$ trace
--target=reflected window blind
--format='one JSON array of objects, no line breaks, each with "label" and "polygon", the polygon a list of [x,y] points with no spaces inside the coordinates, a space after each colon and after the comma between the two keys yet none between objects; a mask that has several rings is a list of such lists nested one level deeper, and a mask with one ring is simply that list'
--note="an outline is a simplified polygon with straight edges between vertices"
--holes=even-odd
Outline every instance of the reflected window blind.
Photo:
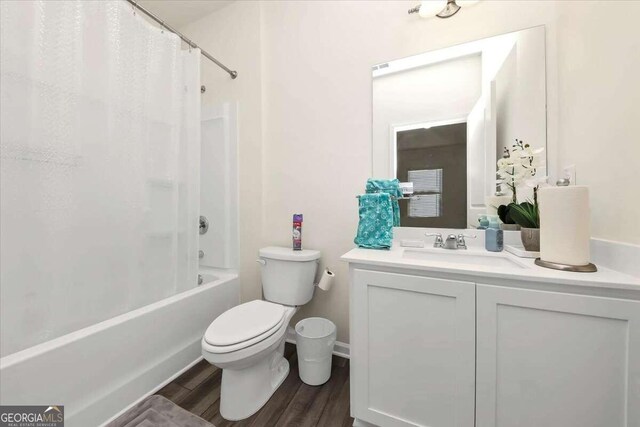
[{"label": "reflected window blind", "polygon": [[443,169],[428,169],[426,170],[412,170],[408,171],[408,180],[414,184],[414,193],[416,196],[409,201],[409,217],[423,218],[438,217],[442,215],[442,183]]},{"label": "reflected window blind", "polygon": [[442,193],[442,175],[443,169],[429,169],[427,170],[408,170],[408,178],[409,182],[413,182],[414,188],[414,192],[419,193]]},{"label": "reflected window blind", "polygon": [[436,217],[441,217],[441,194],[429,194],[427,195],[420,195],[411,199],[409,203],[409,217],[425,218]]}]

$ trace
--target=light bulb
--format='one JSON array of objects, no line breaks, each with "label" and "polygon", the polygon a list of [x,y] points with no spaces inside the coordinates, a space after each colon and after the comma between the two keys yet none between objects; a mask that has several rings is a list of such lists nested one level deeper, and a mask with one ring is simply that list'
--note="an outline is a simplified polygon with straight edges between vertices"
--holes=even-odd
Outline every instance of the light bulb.
[{"label": "light bulb", "polygon": [[433,17],[440,12],[445,8],[447,4],[447,0],[422,0],[420,8],[419,15],[424,18],[428,18]]}]

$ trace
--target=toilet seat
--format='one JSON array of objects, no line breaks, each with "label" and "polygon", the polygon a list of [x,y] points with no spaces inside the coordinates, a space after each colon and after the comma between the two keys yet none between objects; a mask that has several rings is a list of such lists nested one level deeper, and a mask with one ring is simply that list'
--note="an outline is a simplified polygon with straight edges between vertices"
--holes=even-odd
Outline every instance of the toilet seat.
[{"label": "toilet seat", "polygon": [[255,300],[234,307],[222,314],[212,322],[205,333],[203,341],[207,343],[208,351],[212,353],[229,353],[249,347],[268,338],[280,329],[285,320],[285,306],[261,300]]}]

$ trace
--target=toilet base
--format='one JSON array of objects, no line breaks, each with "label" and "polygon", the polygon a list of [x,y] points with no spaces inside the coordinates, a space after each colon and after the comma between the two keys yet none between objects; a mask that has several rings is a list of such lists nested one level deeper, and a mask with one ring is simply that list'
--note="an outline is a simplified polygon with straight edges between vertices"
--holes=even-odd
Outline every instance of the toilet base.
[{"label": "toilet base", "polygon": [[223,369],[222,376],[220,404],[220,413],[227,421],[238,421],[250,417],[262,408],[287,377],[289,373],[289,363],[283,356],[284,339],[281,345],[267,357],[250,366],[240,369]]}]

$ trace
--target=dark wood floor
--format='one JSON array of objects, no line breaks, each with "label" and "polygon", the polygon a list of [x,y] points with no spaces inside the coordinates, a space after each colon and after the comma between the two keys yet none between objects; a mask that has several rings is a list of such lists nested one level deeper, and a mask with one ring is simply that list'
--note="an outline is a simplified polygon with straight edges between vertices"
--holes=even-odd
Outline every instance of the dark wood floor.
[{"label": "dark wood floor", "polygon": [[353,420],[350,416],[349,397],[349,364],[347,359],[337,357],[333,358],[331,379],[322,386],[308,386],[299,379],[297,355],[294,345],[286,343],[285,354],[290,364],[290,373],[283,383],[263,408],[250,418],[237,422],[231,422],[222,418],[219,413],[220,384],[222,371],[203,360],[156,393],[171,400],[185,409],[209,421],[217,427],[238,426],[269,427],[274,426],[309,426],[346,427],[352,425]]}]

